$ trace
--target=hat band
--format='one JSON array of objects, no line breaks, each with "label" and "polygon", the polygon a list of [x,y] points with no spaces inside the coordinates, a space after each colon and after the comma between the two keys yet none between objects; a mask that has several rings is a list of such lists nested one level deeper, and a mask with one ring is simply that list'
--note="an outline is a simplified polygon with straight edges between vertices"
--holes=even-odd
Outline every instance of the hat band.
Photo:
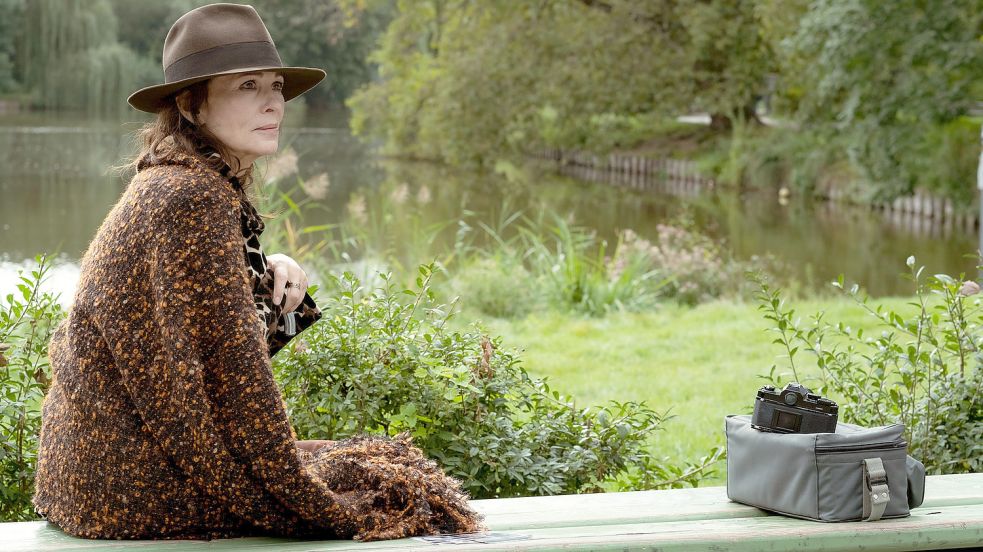
[{"label": "hat band", "polygon": [[174,62],[164,70],[166,84],[192,78],[200,77],[234,70],[238,68],[259,67],[282,67],[282,63],[274,45],[267,41],[255,41],[222,45],[188,55]]}]

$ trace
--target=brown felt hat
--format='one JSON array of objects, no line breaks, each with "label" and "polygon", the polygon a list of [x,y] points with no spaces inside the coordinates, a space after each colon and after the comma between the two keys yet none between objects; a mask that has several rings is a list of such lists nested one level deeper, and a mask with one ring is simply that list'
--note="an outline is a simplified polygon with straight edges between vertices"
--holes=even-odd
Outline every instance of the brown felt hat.
[{"label": "brown felt hat", "polygon": [[165,83],[140,89],[128,97],[128,103],[139,110],[154,113],[164,106],[168,97],[186,87],[216,76],[251,71],[277,71],[284,76],[283,97],[288,101],[315,86],[326,76],[322,69],[283,66],[275,45],[265,25],[252,6],[234,4],[211,4],[193,10],[183,15],[173,24],[164,42],[162,62]]}]

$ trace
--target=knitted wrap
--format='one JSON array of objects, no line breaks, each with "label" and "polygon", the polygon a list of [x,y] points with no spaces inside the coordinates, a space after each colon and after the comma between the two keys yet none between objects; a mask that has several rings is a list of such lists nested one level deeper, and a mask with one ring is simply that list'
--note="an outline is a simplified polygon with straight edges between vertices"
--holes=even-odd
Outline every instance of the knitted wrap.
[{"label": "knitted wrap", "polygon": [[141,162],[136,176],[107,216],[80,261],[80,278],[71,310],[55,331],[48,347],[53,379],[43,403],[34,503],[37,512],[72,535],[93,538],[211,538],[256,535],[306,536],[374,539],[483,529],[458,484],[404,438],[360,437],[342,440],[313,454],[299,449],[271,369],[266,322],[257,315],[252,283],[244,262],[240,193],[229,180],[196,157],[177,154],[163,160]]}]

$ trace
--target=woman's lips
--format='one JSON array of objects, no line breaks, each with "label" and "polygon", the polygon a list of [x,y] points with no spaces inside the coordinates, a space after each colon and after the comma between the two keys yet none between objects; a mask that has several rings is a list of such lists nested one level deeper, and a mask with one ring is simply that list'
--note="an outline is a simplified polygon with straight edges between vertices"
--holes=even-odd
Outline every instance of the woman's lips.
[{"label": "woman's lips", "polygon": [[267,126],[256,128],[258,129],[254,129],[258,131],[269,132],[276,132],[280,131],[278,125],[267,125]]}]

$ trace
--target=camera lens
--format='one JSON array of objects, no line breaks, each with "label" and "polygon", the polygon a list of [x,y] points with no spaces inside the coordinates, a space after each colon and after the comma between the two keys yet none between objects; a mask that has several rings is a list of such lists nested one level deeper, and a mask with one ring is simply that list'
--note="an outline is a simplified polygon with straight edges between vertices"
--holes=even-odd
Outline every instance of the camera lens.
[{"label": "camera lens", "polygon": [[795,393],[787,393],[783,398],[784,402],[789,405],[793,405],[797,402],[797,398]]}]

